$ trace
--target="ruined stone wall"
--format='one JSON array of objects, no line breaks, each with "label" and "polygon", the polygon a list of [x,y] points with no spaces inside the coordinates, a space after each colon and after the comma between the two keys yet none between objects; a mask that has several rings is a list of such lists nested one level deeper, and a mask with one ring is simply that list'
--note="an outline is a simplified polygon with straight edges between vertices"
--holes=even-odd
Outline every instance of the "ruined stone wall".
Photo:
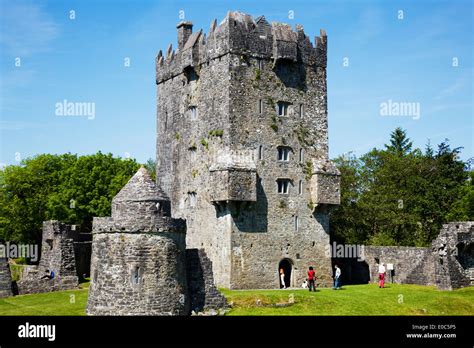
[{"label": "ruined stone wall", "polygon": [[[74,247],[74,242],[78,237],[78,232],[69,225],[64,224],[56,220],[43,221],[43,229],[41,251],[41,257],[38,266],[32,266],[28,273],[21,278],[17,283],[19,294],[37,293],[78,288],[78,280]],[[55,279],[40,279],[46,274],[46,270],[54,271],[55,275]]]},{"label": "ruined stone wall", "polygon": [[226,307],[227,305],[225,297],[219,292],[214,283],[212,263],[203,249],[188,249],[186,252],[186,269],[189,293],[190,295],[190,307],[192,311],[197,312],[222,309]]},{"label": "ruined stone wall", "polygon": [[391,278],[390,270],[387,270],[386,277],[387,282],[393,280],[394,283],[406,284],[435,285],[435,280],[434,259],[430,248],[408,247],[384,246],[364,246],[364,258],[369,268],[370,282],[378,282],[378,266],[377,261],[384,263],[386,268],[388,263],[394,264],[394,271]]},{"label": "ruined stone wall", "polygon": [[432,243],[432,248],[436,274],[436,285],[441,289],[446,290],[450,290],[471,285],[473,280],[474,260],[474,222],[454,222],[444,225],[439,235]]},{"label": "ruined stone wall", "polygon": [[13,295],[12,288],[12,283],[11,274],[7,258],[0,258],[0,298],[5,297],[11,296]]}]

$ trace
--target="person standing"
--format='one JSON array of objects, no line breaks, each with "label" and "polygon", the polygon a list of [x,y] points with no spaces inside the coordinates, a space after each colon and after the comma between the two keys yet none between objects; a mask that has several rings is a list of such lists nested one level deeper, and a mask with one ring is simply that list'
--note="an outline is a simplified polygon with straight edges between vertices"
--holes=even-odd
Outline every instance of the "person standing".
[{"label": "person standing", "polygon": [[281,284],[283,289],[286,289],[285,278],[285,276],[283,268],[281,268],[280,271],[280,278]]},{"label": "person standing", "polygon": [[336,263],[335,268],[334,285],[334,289],[340,289],[340,282],[341,270]]},{"label": "person standing", "polygon": [[315,272],[313,269],[313,267],[309,267],[309,269],[307,273],[308,277],[308,285],[309,291],[316,291],[315,286]]},{"label": "person standing", "polygon": [[384,265],[382,262],[379,266],[379,271],[378,269],[379,277],[379,288],[384,288],[385,274],[386,270]]}]

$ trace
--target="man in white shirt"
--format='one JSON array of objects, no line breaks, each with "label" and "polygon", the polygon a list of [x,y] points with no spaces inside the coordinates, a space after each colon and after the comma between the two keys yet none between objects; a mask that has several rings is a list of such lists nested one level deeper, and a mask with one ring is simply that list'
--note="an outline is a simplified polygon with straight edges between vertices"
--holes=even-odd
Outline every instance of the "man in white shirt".
[{"label": "man in white shirt", "polygon": [[335,265],[335,269],[334,284],[334,289],[340,289],[340,283],[341,269],[337,266],[339,265]]},{"label": "man in white shirt", "polygon": [[379,266],[378,272],[379,274],[379,288],[384,288],[385,274],[386,270],[384,265],[382,262]]}]

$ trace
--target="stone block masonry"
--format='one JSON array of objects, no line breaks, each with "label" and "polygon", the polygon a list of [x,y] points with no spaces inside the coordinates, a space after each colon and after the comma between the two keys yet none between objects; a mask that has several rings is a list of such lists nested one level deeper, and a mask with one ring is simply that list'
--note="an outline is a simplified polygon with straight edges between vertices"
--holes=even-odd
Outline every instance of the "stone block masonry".
[{"label": "stone block masonry", "polygon": [[471,285],[474,283],[474,221],[467,222],[454,222],[444,225],[439,235],[432,243],[432,250],[435,262],[435,269],[436,285],[441,289],[446,290],[450,290]]},{"label": "stone block masonry", "polygon": [[87,315],[190,315],[191,311],[200,312],[226,308],[226,300],[218,291],[214,283],[211,262],[202,250],[186,250],[185,240],[186,224],[184,220],[171,218],[170,202],[161,189],[155,184],[146,170],[142,167],[138,171],[112,200],[112,217],[94,218],[91,269],[92,276],[87,307]]},{"label": "stone block masonry", "polygon": [[378,267],[380,263],[393,265],[393,270],[386,269],[387,282],[404,284],[435,285],[441,290],[451,290],[467,286],[473,285],[474,281],[474,222],[469,222],[453,222],[443,225],[438,236],[432,243],[431,247],[376,246],[365,246],[363,252],[363,260],[359,261],[355,259],[333,259],[333,263],[339,264],[342,269],[342,280],[344,284],[358,284],[378,281]]},{"label": "stone block masonry", "polygon": [[8,259],[6,258],[0,258],[0,298],[5,297],[11,296],[13,295],[12,288],[12,283],[11,274],[9,266]]},{"label": "stone block masonry", "polygon": [[[74,242],[77,238],[78,232],[70,226],[55,220],[43,222],[43,227],[41,257],[38,266],[32,266],[28,267],[28,272],[17,283],[18,290],[19,294],[39,293],[60,290],[65,290],[77,288],[79,283],[76,268],[76,263],[74,249]],[[55,275],[54,279],[42,279],[46,274],[46,270],[53,271]]]},{"label": "stone block masonry", "polygon": [[329,211],[339,203],[339,173],[328,157],[327,97],[326,74],[328,38],[324,30],[312,41],[299,24],[295,30],[283,23],[270,23],[262,16],[255,18],[239,12],[229,12],[222,22],[213,21],[207,35],[201,30],[193,32],[192,22],[178,23],[178,47],[175,51],[170,44],[165,54],[160,51],[156,59],[157,107],[157,182],[171,200],[172,217],[185,219],[187,224],[186,244],[188,249],[203,249],[211,263],[216,286],[235,289],[264,288],[280,288],[279,270],[284,269],[287,286],[299,286],[304,279],[309,266],[313,266],[320,276],[320,285],[331,286],[331,259],[324,252],[329,240]]},{"label": "stone block masonry", "polygon": [[155,184],[143,166],[138,171],[112,200],[112,218],[94,218],[91,269],[92,276],[87,307],[87,315],[189,315],[189,301],[185,265],[185,238],[186,226],[185,221],[171,218],[169,203],[165,195]]}]

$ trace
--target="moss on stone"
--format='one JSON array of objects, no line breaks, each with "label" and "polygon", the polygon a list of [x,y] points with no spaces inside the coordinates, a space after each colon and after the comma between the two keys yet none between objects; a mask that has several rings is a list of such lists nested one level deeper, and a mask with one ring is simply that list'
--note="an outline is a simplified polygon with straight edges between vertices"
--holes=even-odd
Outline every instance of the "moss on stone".
[{"label": "moss on stone", "polygon": [[305,178],[308,182],[310,180],[313,174],[313,166],[312,161],[306,161],[306,162],[303,167],[303,173],[305,174]]},{"label": "moss on stone", "polygon": [[210,137],[222,137],[224,133],[225,132],[221,129],[215,129],[210,131],[208,132],[210,133],[208,133]]},{"label": "moss on stone", "polygon": [[207,150],[209,149],[209,145],[208,141],[204,138],[202,138],[200,142],[203,147],[205,147],[206,151]]}]

